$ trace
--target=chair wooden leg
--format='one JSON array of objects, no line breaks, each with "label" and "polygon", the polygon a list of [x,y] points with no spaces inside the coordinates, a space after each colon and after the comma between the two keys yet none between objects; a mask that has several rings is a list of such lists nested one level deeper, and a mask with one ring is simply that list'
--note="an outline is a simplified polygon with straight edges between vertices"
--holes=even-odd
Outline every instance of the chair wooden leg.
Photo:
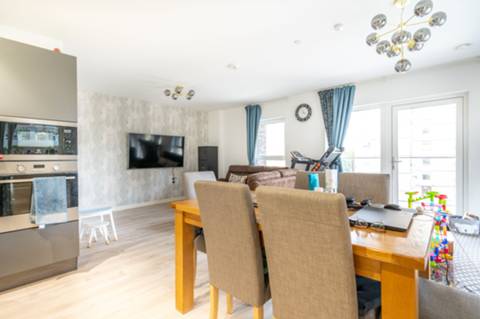
[{"label": "chair wooden leg", "polygon": [[233,312],[233,299],[232,295],[227,293],[226,295],[227,309],[227,314],[232,314]]},{"label": "chair wooden leg", "polygon": [[254,319],[263,319],[264,317],[263,306],[258,306],[260,307],[254,307],[253,310],[253,315]]},{"label": "chair wooden leg", "polygon": [[212,285],[210,285],[210,319],[217,319],[218,315],[219,290],[215,287]]}]

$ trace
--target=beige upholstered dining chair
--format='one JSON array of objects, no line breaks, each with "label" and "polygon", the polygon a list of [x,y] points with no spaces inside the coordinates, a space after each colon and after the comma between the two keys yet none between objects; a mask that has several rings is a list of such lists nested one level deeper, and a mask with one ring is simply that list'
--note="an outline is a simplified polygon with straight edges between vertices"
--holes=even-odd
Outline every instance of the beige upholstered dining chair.
[{"label": "beige upholstered dining chair", "polygon": [[[213,171],[195,171],[191,172],[184,172],[184,194],[187,199],[197,199],[194,183],[198,181],[216,181],[215,175]],[[198,251],[206,254],[206,248],[204,235],[202,229],[196,229],[196,235],[194,241],[194,267],[195,279],[196,277],[197,250]]]},{"label": "beige upholstered dining chair", "polygon": [[215,175],[213,171],[194,171],[192,172],[185,172],[184,175],[184,194],[187,199],[195,199],[197,198],[194,185],[196,181],[216,181],[216,179]]},{"label": "beige upholstered dining chair", "polygon": [[266,280],[259,233],[249,188],[243,184],[199,181],[195,183],[195,187],[205,236],[210,280],[210,319],[216,319],[218,312],[218,293],[219,289],[227,293],[227,312],[231,313],[233,309],[232,304],[232,296],[254,307],[254,319],[263,319],[263,304],[271,298]]},{"label": "beige upholstered dining chair", "polygon": [[[371,199],[374,203],[385,204],[390,204],[390,174],[372,173],[339,173],[338,178],[338,192],[344,194],[345,197],[354,197],[357,201],[361,201],[365,199]],[[298,171],[296,178],[295,188],[300,189],[309,189],[308,176],[311,172]],[[321,172],[317,172],[321,185],[325,185],[325,173]]]},{"label": "beige upholstered dining chair", "polygon": [[346,319],[362,317],[371,317],[372,309],[377,310],[380,292],[374,297],[377,303],[370,309],[360,307],[357,298],[357,288],[349,224],[347,218],[345,197],[341,194],[332,194],[263,186],[257,189],[257,202],[260,212],[260,219],[269,269],[269,275],[272,294],[273,310],[275,319],[322,319],[339,318]]},{"label": "beige upholstered dining chair", "polygon": [[419,278],[419,314],[421,319],[439,319],[462,318],[479,318],[480,314],[480,296],[476,294],[461,290],[457,288],[446,286],[427,279]]},{"label": "beige upholstered dining chair", "polygon": [[[196,172],[184,172],[184,194],[187,199],[196,199],[197,197],[194,184],[198,181],[216,181],[215,175],[213,171],[200,171]],[[203,234],[200,229],[194,240],[195,250],[194,260],[196,261],[197,257],[195,252],[199,251],[206,254],[205,240]]]}]

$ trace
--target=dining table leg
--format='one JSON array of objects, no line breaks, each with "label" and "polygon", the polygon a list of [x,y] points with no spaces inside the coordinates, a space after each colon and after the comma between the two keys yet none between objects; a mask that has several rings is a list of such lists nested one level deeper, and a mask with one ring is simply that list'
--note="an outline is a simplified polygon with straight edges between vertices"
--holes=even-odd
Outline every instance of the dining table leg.
[{"label": "dining table leg", "polygon": [[184,217],[184,212],[177,210],[175,212],[175,256],[176,260],[175,275],[175,287],[176,309],[183,314],[188,312],[193,308],[194,300],[194,274],[195,270],[194,259],[194,227],[186,223]]},{"label": "dining table leg", "polygon": [[383,263],[381,269],[381,299],[382,319],[418,319],[418,274],[417,270],[386,263]]}]

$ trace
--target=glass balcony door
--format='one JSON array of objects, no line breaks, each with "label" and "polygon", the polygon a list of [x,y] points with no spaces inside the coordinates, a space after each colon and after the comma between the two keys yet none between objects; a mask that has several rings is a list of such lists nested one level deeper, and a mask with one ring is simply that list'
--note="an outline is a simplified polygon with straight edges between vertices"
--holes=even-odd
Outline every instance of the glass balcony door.
[{"label": "glass balcony door", "polygon": [[393,128],[392,137],[392,158],[393,193],[394,199],[402,206],[407,206],[407,191],[417,191],[421,193],[430,190],[437,191],[448,196],[448,206],[451,211],[461,213],[463,209],[463,112],[463,98],[438,100],[425,103],[409,104],[393,106],[392,111]]}]

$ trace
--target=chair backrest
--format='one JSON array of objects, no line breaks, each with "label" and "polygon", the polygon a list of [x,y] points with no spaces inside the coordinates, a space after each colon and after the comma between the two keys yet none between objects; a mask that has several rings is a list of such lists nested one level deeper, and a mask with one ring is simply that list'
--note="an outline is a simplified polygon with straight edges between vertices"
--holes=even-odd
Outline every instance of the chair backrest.
[{"label": "chair backrest", "polygon": [[187,199],[196,199],[197,197],[195,192],[194,183],[197,181],[216,181],[216,179],[215,175],[213,171],[200,171],[196,172],[185,172],[184,175],[184,194]]},{"label": "chair backrest", "polygon": [[[385,204],[390,203],[390,174],[370,173],[339,173],[338,180],[338,192],[343,194],[347,197],[354,197],[357,201],[361,201],[365,199],[371,199],[374,203]],[[298,171],[296,181],[295,188],[300,189],[308,189],[308,176],[311,172]],[[322,172],[318,172],[321,186],[325,186],[325,174]]]},{"label": "chair backrest", "polygon": [[324,187],[325,183],[325,177],[323,173],[301,171],[297,171],[296,175],[295,188],[298,189],[305,190],[309,190],[309,180],[308,175],[312,174],[316,174],[319,175],[320,186]]},{"label": "chair backrest", "polygon": [[375,203],[386,204],[390,203],[390,174],[368,173],[341,173],[339,176],[339,191],[347,197],[353,197],[358,201],[366,199],[370,199]]},{"label": "chair backrest", "polygon": [[246,184],[198,181],[195,185],[205,238],[210,279],[210,283],[214,286],[253,306],[262,306],[265,301],[265,283],[262,253],[260,243],[259,233],[250,192]]},{"label": "chair backrest", "polygon": [[425,319],[437,319],[460,318],[478,318],[480,315],[480,296],[460,290],[456,288],[450,287],[424,279],[419,279],[419,298],[420,318]]},{"label": "chair backrest", "polygon": [[345,199],[342,194],[330,194],[300,190],[261,186],[256,192],[268,264],[274,316],[282,319],[357,318],[358,314],[354,262]]}]

